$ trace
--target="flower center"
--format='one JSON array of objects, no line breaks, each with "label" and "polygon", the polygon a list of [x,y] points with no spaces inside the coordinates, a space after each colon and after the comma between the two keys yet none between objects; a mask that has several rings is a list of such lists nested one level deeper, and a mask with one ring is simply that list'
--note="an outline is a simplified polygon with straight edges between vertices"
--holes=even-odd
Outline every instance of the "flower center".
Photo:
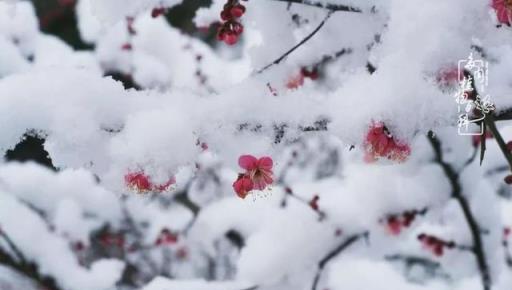
[{"label": "flower center", "polygon": [[253,176],[255,177],[253,178],[261,178],[263,174],[263,173],[260,169],[256,169],[254,172]]}]

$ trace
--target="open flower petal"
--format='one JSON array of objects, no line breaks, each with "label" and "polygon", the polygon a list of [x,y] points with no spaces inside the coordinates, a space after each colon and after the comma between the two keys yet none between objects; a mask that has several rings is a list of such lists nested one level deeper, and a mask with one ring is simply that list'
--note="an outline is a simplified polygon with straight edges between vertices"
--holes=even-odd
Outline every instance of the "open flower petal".
[{"label": "open flower petal", "polygon": [[256,169],[258,164],[258,160],[254,156],[250,155],[243,155],[239,157],[239,161],[238,162],[240,167],[246,170],[252,170]]}]

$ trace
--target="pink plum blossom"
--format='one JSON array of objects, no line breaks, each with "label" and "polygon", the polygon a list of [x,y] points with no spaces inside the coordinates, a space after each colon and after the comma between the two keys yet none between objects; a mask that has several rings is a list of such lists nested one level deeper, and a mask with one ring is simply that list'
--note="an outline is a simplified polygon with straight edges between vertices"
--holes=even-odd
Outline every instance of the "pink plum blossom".
[{"label": "pink plum blossom", "polygon": [[240,174],[237,180],[233,183],[233,187],[238,196],[242,199],[246,197],[248,193],[254,189],[254,184],[250,178],[241,174]]},{"label": "pink plum blossom", "polygon": [[401,162],[405,161],[410,154],[410,148],[408,144],[397,142],[387,129],[383,123],[377,122],[371,125],[368,131],[364,142],[365,156],[365,161],[369,163],[373,162],[381,158],[386,158],[394,161]]},{"label": "pink plum blossom", "polygon": [[166,191],[170,189],[172,185],[176,183],[176,180],[174,176],[170,177],[168,181],[164,183],[160,184],[156,184],[151,181],[151,177],[147,175],[141,171],[136,172],[127,173],[124,177],[125,183],[127,187],[139,193],[152,192],[156,192],[158,193]]},{"label": "pink plum blossom", "polygon": [[512,16],[512,1],[510,0],[492,0],[492,2],[491,7],[495,9],[498,21],[498,22],[504,24],[509,25],[511,24]]},{"label": "pink plum blossom", "polygon": [[454,65],[454,66],[445,67],[439,70],[437,75],[436,78],[438,84],[442,87],[450,87],[458,85],[460,76],[460,74],[458,66]]},{"label": "pink plum blossom", "polygon": [[273,173],[272,169],[273,165],[273,161],[271,157],[266,157],[257,158],[251,155],[243,155],[239,157],[239,166],[246,171],[239,174],[238,179],[233,183],[233,187],[235,191],[241,198],[245,198],[248,192],[254,189],[259,190],[263,190],[269,185],[273,183]]}]

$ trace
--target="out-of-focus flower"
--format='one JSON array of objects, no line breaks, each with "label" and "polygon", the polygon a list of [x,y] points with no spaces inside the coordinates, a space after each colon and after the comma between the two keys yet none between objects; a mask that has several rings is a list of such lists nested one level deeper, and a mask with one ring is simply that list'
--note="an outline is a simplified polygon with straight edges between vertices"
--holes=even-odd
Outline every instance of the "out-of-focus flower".
[{"label": "out-of-focus flower", "polygon": [[498,21],[498,22],[503,24],[510,25],[512,21],[512,1],[510,0],[492,0],[492,2],[491,6],[495,9]]},{"label": "out-of-focus flower", "polygon": [[365,154],[365,161],[370,163],[374,162],[380,158],[385,158],[399,162],[403,162],[407,159],[411,152],[409,145],[401,142],[397,142],[382,122],[375,122],[370,127],[368,131],[364,142]]},{"label": "out-of-focus flower", "polygon": [[126,186],[132,190],[140,193],[151,192],[155,192],[160,193],[169,190],[176,181],[174,176],[170,178],[167,182],[160,184],[156,184],[152,182],[150,177],[140,170],[139,172],[134,172],[126,174],[124,178]]}]

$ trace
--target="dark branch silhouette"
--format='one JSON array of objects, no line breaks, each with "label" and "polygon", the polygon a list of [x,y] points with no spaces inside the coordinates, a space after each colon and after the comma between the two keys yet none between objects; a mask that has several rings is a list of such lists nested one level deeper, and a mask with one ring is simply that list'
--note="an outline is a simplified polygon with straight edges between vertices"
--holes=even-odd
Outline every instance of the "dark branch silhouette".
[{"label": "dark branch silhouette", "polygon": [[286,2],[290,4],[298,4],[316,7],[320,8],[327,9],[334,12],[338,11],[351,12],[360,13],[363,11],[359,8],[355,7],[346,5],[336,4],[332,4],[328,3],[326,4],[314,1],[306,0],[274,0],[272,1]]},{"label": "dark branch silhouette", "polygon": [[314,278],[312,286],[312,290],[316,290],[323,271],[326,266],[332,259],[336,257],[342,252],[356,242],[361,238],[367,236],[368,234],[366,231],[365,233],[357,234],[351,236],[346,239],[334,249],[321,259],[318,264],[318,268]]},{"label": "dark branch silhouette", "polygon": [[323,27],[326,22],[331,16],[334,11],[330,10],[327,14],[326,16],[314,30],[297,44],[286,52],[271,63],[256,72],[259,74],[263,72],[274,65],[278,64],[282,61],[289,55],[309,40]]},{"label": "dark branch silhouette", "polygon": [[508,109],[507,109],[500,111],[501,112],[495,114],[495,120],[498,121],[512,120],[512,108]]},{"label": "dark branch silhouette", "polygon": [[27,261],[21,251],[17,248],[9,237],[6,233],[2,231],[1,236],[11,248],[17,257],[17,259],[14,258],[0,247],[0,264],[10,268],[16,271],[34,281],[45,289],[50,290],[61,290],[53,278],[48,276],[43,275],[40,273],[37,265],[33,263]]},{"label": "dark branch silhouette", "polygon": [[496,126],[494,117],[491,113],[489,116],[488,114],[484,120],[484,121],[487,127],[491,132],[499,146],[509,165],[511,170],[512,170],[512,155],[505,142],[503,138],[499,132]]},{"label": "dark branch silhouette", "polygon": [[481,235],[481,230],[471,210],[471,208],[467,199],[462,192],[462,188],[459,182],[459,175],[452,166],[443,160],[443,154],[440,142],[431,131],[428,135],[428,139],[430,142],[434,152],[434,161],[440,165],[448,179],[452,188],[452,196],[459,204],[466,220],[472,237],[473,242],[472,251],[475,255],[483,286],[485,290],[490,290],[492,282],[489,269],[486,258]]}]

